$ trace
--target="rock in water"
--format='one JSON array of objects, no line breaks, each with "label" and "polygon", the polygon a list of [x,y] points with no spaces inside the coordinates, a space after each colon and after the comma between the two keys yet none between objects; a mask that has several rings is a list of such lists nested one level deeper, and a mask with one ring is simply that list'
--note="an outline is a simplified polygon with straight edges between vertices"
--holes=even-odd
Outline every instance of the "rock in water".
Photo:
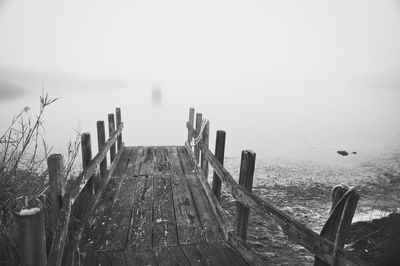
[{"label": "rock in water", "polygon": [[346,151],[337,151],[337,153],[343,156],[347,156],[349,153]]}]

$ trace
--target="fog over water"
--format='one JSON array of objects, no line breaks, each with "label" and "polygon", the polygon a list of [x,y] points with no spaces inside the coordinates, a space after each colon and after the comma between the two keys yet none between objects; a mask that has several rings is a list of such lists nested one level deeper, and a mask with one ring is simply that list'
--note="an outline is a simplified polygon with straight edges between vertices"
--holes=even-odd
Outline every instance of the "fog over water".
[{"label": "fog over water", "polygon": [[[56,2],[48,0],[28,1],[2,0],[0,4],[0,129],[4,130],[14,114],[27,105],[38,109],[39,97],[43,91],[61,99],[49,107],[45,117],[46,136],[49,144],[62,151],[76,127],[91,132],[94,140],[96,120],[104,119],[117,106],[121,107],[125,125],[124,138],[127,145],[152,145],[183,144],[187,134],[185,126],[189,107],[194,107],[210,119],[213,145],[216,129],[227,130],[227,156],[239,157],[241,149],[253,149],[261,158],[275,158],[279,157],[344,164],[360,161],[399,148],[400,124],[398,117],[400,107],[400,5],[398,1],[353,0],[349,1],[222,1],[203,1],[199,4],[183,1],[68,1]],[[337,150],[357,151],[357,155],[339,156]]]}]

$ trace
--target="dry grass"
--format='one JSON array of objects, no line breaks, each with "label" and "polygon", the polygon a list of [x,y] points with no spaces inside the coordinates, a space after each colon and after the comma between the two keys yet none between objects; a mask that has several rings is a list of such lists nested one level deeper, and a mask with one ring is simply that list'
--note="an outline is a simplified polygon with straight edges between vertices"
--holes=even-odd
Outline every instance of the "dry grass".
[{"label": "dry grass", "polygon": [[[41,202],[45,207],[48,203],[46,194],[48,187],[47,169],[46,160],[52,149],[48,147],[45,141],[45,134],[43,123],[43,115],[48,106],[55,102],[58,98],[49,98],[47,94],[40,97],[40,111],[37,115],[32,114],[30,108],[26,107],[20,112],[12,118],[10,125],[0,137],[0,265],[18,265],[17,226],[15,220],[15,214],[23,208],[36,206]],[[68,154],[66,160],[66,178],[71,172],[78,153],[80,143],[78,136],[74,141],[70,141],[68,148]],[[51,232],[47,235],[51,238]]]}]

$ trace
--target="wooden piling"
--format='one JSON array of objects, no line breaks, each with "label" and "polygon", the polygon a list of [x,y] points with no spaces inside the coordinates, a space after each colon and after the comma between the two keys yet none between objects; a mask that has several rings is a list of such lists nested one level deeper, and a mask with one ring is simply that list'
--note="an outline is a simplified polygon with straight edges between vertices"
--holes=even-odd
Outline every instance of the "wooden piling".
[{"label": "wooden piling", "polygon": [[[194,118],[195,110],[194,108],[190,108],[189,113],[189,120],[188,120],[191,125],[194,126]],[[189,144],[190,144],[190,143],[192,139],[192,137],[190,133],[190,130],[188,130],[188,136],[187,140]]]},{"label": "wooden piling", "polygon": [[[256,155],[253,151],[243,150],[241,156],[241,162],[239,180],[239,185],[243,186],[246,189],[250,192],[252,191],[254,171],[255,167],[255,161]],[[246,242],[247,230],[248,226],[249,214],[250,210],[238,201],[236,204],[236,233]]]},{"label": "wooden piling", "polygon": [[[109,132],[109,136],[110,138],[115,130],[115,125],[114,114],[108,114],[108,118]],[[116,155],[116,148],[115,144],[113,144],[110,149],[110,163],[112,163],[113,162]]]},{"label": "wooden piling", "polygon": [[[201,169],[206,180],[207,180],[208,176],[209,169],[209,165],[207,160],[205,156],[202,155],[201,158]],[[204,144],[208,149],[209,145],[209,122],[208,120],[204,128],[203,133],[202,140]]]},{"label": "wooden piling", "polygon": [[[116,109],[116,128],[118,128],[121,123],[121,110],[118,106]],[[122,142],[122,133],[118,136],[117,141],[117,145],[118,151],[120,150]]]},{"label": "wooden piling", "polygon": [[46,239],[45,234],[44,213],[43,208],[41,206],[33,208],[21,210],[17,215],[17,219],[19,231],[20,260],[20,265],[26,266],[45,265],[47,264]]},{"label": "wooden piling", "polygon": [[[225,131],[219,130],[218,130],[216,134],[215,154],[215,158],[223,165],[224,160],[225,146],[225,141],[226,135]],[[221,180],[216,172],[214,170],[213,177],[212,186],[212,190],[217,199],[220,200],[221,192]]]},{"label": "wooden piling", "polygon": [[[201,129],[202,121],[202,115],[201,113],[197,113],[196,116],[196,127],[195,129],[197,134],[199,134]],[[194,152],[196,160],[196,163],[199,164],[200,160],[200,150],[198,146],[196,145],[194,148]]]},{"label": "wooden piling", "polygon": [[[102,150],[105,144],[105,130],[104,121],[97,121],[97,128],[98,144],[98,148],[99,152]],[[100,164],[100,176],[102,180],[106,175],[107,169],[107,160],[105,157],[102,162]]]},{"label": "wooden piling", "polygon": [[[81,141],[82,161],[82,165],[83,169],[85,169],[89,166],[92,159],[91,140],[90,134],[88,133],[85,133],[81,134]],[[89,180],[86,186],[87,190],[89,194],[94,195],[95,193],[95,184],[94,186],[95,181],[93,180],[94,176],[92,176]]]},{"label": "wooden piling", "polygon": [[65,192],[64,166],[62,154],[53,154],[48,157],[47,162],[49,175],[50,197],[51,205],[52,227],[54,233],[57,226],[58,220],[62,206],[62,197]]}]

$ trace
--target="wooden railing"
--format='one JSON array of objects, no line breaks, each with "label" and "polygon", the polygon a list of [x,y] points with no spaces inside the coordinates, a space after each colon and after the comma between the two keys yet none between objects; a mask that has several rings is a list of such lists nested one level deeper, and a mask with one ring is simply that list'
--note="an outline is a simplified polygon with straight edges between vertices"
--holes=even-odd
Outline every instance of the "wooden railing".
[{"label": "wooden railing", "polygon": [[[37,249],[44,249],[38,246],[37,242],[34,238],[27,241],[22,246],[21,254],[31,254],[22,259],[29,265],[44,265],[47,259],[47,265],[52,266],[58,266],[62,264],[64,255],[67,254],[64,259],[64,263],[70,265],[73,263],[73,252],[82,235],[83,229],[82,224],[87,216],[93,211],[107,185],[109,180],[122,153],[124,145],[122,141],[122,131],[124,126],[121,120],[121,113],[120,108],[116,108],[117,127],[115,130],[114,114],[108,114],[109,130],[109,139],[105,142],[105,132],[104,121],[97,121],[98,150],[99,151],[92,160],[91,141],[89,132],[81,134],[81,145],[83,170],[79,176],[74,179],[69,179],[64,185],[64,171],[63,158],[61,154],[53,154],[49,156],[47,161],[48,165],[50,194],[49,198],[51,205],[51,216],[53,232],[53,240],[48,258],[43,257],[47,253]],[[107,171],[107,153],[110,153],[110,167]],[[43,254],[41,258],[36,258],[38,253]],[[98,168],[100,174],[95,174]],[[35,230],[35,228],[31,228],[27,230]],[[74,232],[70,232],[72,227]],[[73,223],[79,223],[78,226]],[[41,239],[45,239],[44,235]]]},{"label": "wooden railing", "polygon": [[[207,181],[208,165],[203,161],[207,161],[212,166],[214,173],[212,184],[212,194],[209,199],[212,202],[220,199],[222,183],[225,187],[237,201],[236,228],[235,233],[245,242],[248,219],[250,210],[264,218],[273,218],[290,239],[304,247],[316,256],[315,265],[362,265],[362,261],[358,258],[343,250],[344,244],[344,237],[349,227],[357,205],[358,199],[358,195],[354,189],[343,188],[341,193],[337,193],[333,195],[333,202],[331,214],[319,235],[286,213],[251,192],[255,160],[255,153],[251,151],[243,151],[240,170],[239,185],[234,179],[228,171],[224,168],[223,163],[225,140],[225,131],[217,131],[216,146],[215,156],[210,150],[208,146],[209,125],[206,130],[203,130],[202,136],[199,136],[201,124],[201,114],[196,114],[196,129],[193,128],[194,116],[194,109],[191,108],[189,114],[189,122],[187,122],[188,136],[186,144],[187,148],[191,153],[193,148],[193,156],[197,161],[201,168],[200,172],[205,173],[205,179],[203,183],[205,187],[209,186]],[[193,138],[202,138],[194,148],[190,144]],[[229,230],[230,225],[224,225],[225,230]],[[221,213],[217,207],[216,212]],[[221,217],[221,220],[226,220],[226,218]],[[230,235],[229,231],[224,234]],[[241,242],[235,241],[236,244]]]}]

